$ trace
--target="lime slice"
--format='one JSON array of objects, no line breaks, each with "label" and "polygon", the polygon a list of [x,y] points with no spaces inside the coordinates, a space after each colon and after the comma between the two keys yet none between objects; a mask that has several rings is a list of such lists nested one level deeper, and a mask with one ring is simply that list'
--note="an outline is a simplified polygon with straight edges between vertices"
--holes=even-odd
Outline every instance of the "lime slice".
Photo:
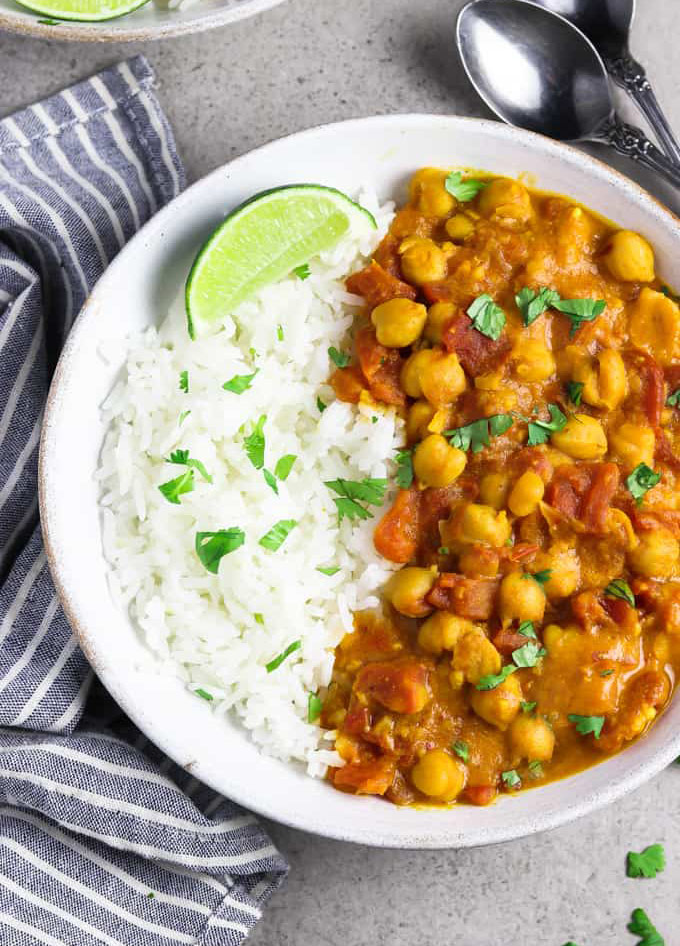
[{"label": "lime slice", "polygon": [[280,187],[258,194],[234,210],[201,248],[194,262],[186,284],[186,305],[189,335],[194,339],[217,331],[226,315],[265,286],[281,279],[315,255],[333,246],[350,231],[366,232],[378,226],[370,213],[338,190],[318,185],[305,184]]},{"label": "lime slice", "polygon": [[145,4],[149,0],[16,0],[20,5],[32,11],[50,16],[59,20],[90,21],[101,21],[116,18],[131,12]]}]

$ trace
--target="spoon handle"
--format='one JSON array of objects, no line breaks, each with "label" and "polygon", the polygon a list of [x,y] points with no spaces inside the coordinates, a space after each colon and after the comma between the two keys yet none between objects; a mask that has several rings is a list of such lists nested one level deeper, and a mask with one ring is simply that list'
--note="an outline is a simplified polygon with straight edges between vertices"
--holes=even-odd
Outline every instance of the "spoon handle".
[{"label": "spoon handle", "polygon": [[667,155],[680,165],[680,145],[676,139],[672,129],[661,108],[646,74],[644,67],[627,52],[619,56],[604,59],[607,69],[614,81],[625,90],[636,103],[649,122]]},{"label": "spoon handle", "polygon": [[680,167],[672,161],[646,137],[642,130],[621,120],[614,112],[598,130],[594,140],[610,145],[616,152],[633,160],[650,170],[663,176],[676,187],[680,187]]}]

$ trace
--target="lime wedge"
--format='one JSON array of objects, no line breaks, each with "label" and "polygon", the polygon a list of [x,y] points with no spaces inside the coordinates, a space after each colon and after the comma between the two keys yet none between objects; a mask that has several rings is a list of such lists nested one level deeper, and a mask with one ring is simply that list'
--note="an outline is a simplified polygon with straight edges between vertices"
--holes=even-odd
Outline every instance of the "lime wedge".
[{"label": "lime wedge", "polygon": [[32,11],[58,19],[90,22],[108,20],[122,16],[142,6],[147,0],[16,0],[20,5]]},{"label": "lime wedge", "polygon": [[366,232],[378,226],[371,214],[340,191],[319,185],[304,184],[279,187],[256,195],[232,212],[201,248],[190,271],[186,286],[186,306],[189,334],[193,339],[217,331],[226,315],[265,286],[281,279],[315,255],[333,246],[350,231]]}]

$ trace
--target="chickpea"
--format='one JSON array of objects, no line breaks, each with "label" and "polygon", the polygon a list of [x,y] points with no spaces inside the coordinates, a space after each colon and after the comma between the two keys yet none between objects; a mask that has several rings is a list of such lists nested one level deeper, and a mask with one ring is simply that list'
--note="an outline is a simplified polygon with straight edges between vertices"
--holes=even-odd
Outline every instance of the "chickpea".
[{"label": "chickpea", "polygon": [[455,312],[455,308],[453,304],[448,302],[437,302],[428,308],[427,320],[424,333],[426,339],[434,344],[441,344],[443,331],[446,325],[452,318]]},{"label": "chickpea", "polygon": [[426,619],[419,629],[418,638],[418,645],[427,652],[438,656],[445,650],[453,650],[459,639],[475,627],[471,621],[445,611],[437,611]]},{"label": "chickpea", "polygon": [[526,470],[519,478],[514,485],[508,497],[508,507],[513,514],[519,517],[526,516],[535,511],[543,497],[545,488],[544,483],[540,476],[532,470]]},{"label": "chickpea", "polygon": [[502,664],[501,655],[485,634],[480,628],[475,628],[460,638],[455,647],[451,663],[453,670],[461,674],[466,681],[476,685],[483,676],[499,674]]},{"label": "chickpea", "polygon": [[478,204],[480,212],[485,216],[512,223],[522,224],[528,222],[532,214],[531,200],[528,190],[522,185],[516,181],[500,178],[492,181],[481,191]]},{"label": "chickpea", "polygon": [[564,635],[572,632],[563,630],[559,625],[553,624],[548,624],[543,631],[543,646],[548,651],[548,655],[553,655],[560,649]]},{"label": "chickpea", "polygon": [[398,612],[410,617],[425,617],[434,609],[423,600],[432,588],[436,580],[437,574],[435,567],[430,569],[413,566],[407,566],[394,573],[389,580],[385,589],[386,597]]},{"label": "chickpea", "polygon": [[488,577],[497,577],[500,567],[499,553],[487,546],[473,545],[464,548],[458,559],[458,571],[466,576],[475,577],[481,576]]},{"label": "chickpea", "polygon": [[543,585],[543,589],[548,599],[552,601],[568,597],[576,591],[580,581],[580,559],[575,549],[566,542],[557,542],[547,552],[539,553],[534,560],[532,567],[533,571],[549,570],[551,574],[547,582]]},{"label": "chickpea", "polygon": [[509,488],[509,480],[507,475],[503,473],[493,473],[483,476],[480,482],[480,491],[479,496],[483,504],[498,510],[502,509],[506,502]]},{"label": "chickpea", "polygon": [[504,377],[504,372],[502,368],[498,370],[481,375],[477,375],[474,379],[475,388],[484,391],[498,391],[502,388]]},{"label": "chickpea", "polygon": [[424,397],[432,404],[437,407],[442,407],[450,404],[466,389],[466,378],[457,356],[454,352],[449,353],[439,350],[434,350],[434,356],[423,363],[420,373],[420,383]]},{"label": "chickpea", "polygon": [[441,434],[429,434],[415,449],[413,457],[413,468],[416,476],[422,485],[432,487],[444,487],[450,485],[458,478],[465,468],[467,461],[465,452],[451,446]]},{"label": "chickpea", "polygon": [[453,209],[456,203],[454,197],[445,189],[445,181],[448,175],[446,171],[434,168],[423,168],[416,172],[411,179],[410,188],[411,199],[419,211],[426,216],[435,217],[446,217]]},{"label": "chickpea", "polygon": [[424,369],[432,360],[436,358],[436,352],[431,349],[422,349],[410,355],[410,356],[404,363],[402,368],[400,377],[401,385],[407,395],[413,398],[419,398],[423,395],[421,384],[421,374]]},{"label": "chickpea", "polygon": [[605,432],[600,422],[596,419],[585,414],[579,413],[569,418],[562,430],[553,432],[551,436],[552,444],[567,455],[580,460],[594,460],[602,458],[607,453],[607,440]]},{"label": "chickpea", "polygon": [[663,526],[659,526],[652,531],[645,531],[639,534],[640,541],[636,548],[628,553],[629,562],[632,569],[637,573],[649,578],[669,578],[675,575],[677,571],[680,545],[671,532]]},{"label": "chickpea", "polygon": [[470,703],[474,712],[488,723],[504,732],[519,713],[523,695],[520,683],[516,675],[511,675],[494,689],[483,691],[473,689],[470,693]]},{"label": "chickpea", "polygon": [[556,368],[555,360],[551,352],[542,340],[531,338],[523,338],[516,344],[513,353],[513,358],[516,363],[515,373],[520,380],[526,382],[537,382],[546,380],[555,374]]},{"label": "chickpea", "polygon": [[445,246],[440,247],[433,241],[427,238],[415,237],[408,237],[399,248],[402,272],[406,280],[415,285],[421,286],[427,283],[438,282],[444,279],[448,272],[448,261],[450,254]]},{"label": "chickpea", "polygon": [[618,351],[611,349],[604,349],[597,357],[598,370],[596,371],[593,363],[588,360],[583,360],[574,372],[574,379],[583,384],[583,401],[596,407],[602,407],[612,410],[618,407],[627,394],[627,379],[625,366],[622,357]]},{"label": "chickpea", "polygon": [[492,507],[481,504],[469,503],[463,509],[457,521],[457,530],[458,540],[465,543],[478,543],[498,548],[504,546],[511,534],[511,526],[504,511],[498,511]]},{"label": "chickpea", "polygon": [[603,258],[610,272],[616,279],[633,282],[651,282],[655,279],[654,262],[654,253],[648,242],[640,234],[626,230],[620,230],[612,236],[603,254]]},{"label": "chickpea", "polygon": [[465,786],[467,777],[467,770],[461,761],[454,758],[442,749],[434,749],[429,751],[416,763],[411,771],[411,779],[414,785],[422,794],[442,802],[451,802],[458,796]]},{"label": "chickpea", "polygon": [[649,467],[653,466],[656,441],[654,430],[650,427],[624,422],[614,431],[610,433],[610,450],[627,470],[631,470],[641,463],[646,463]]},{"label": "chickpea", "polygon": [[548,762],[552,757],[555,744],[555,737],[553,731],[542,717],[532,717],[525,714],[520,714],[513,721],[509,730],[509,737],[512,748],[518,757],[534,761]]},{"label": "chickpea", "polygon": [[413,403],[409,409],[406,424],[406,432],[409,443],[414,443],[424,438],[428,432],[427,428],[432,420],[435,413],[434,407],[425,400],[418,400]]},{"label": "chickpea", "polygon": [[452,241],[458,243],[462,243],[474,232],[475,226],[474,222],[465,214],[461,213],[455,215],[446,221],[445,228],[447,234]]},{"label": "chickpea", "polygon": [[680,355],[680,310],[674,301],[660,292],[644,287],[631,311],[629,322],[630,339],[634,345],[652,354],[661,365],[670,366]]},{"label": "chickpea", "polygon": [[375,328],[378,341],[383,345],[389,348],[399,348],[406,347],[414,343],[420,336],[426,321],[427,311],[424,305],[412,301],[404,298],[396,298],[380,304],[371,312],[371,320]]},{"label": "chickpea", "polygon": [[543,620],[546,602],[546,596],[540,584],[529,576],[524,577],[524,573],[516,571],[505,576],[500,584],[499,603],[498,609],[503,624],[510,624],[513,620],[539,622]]}]

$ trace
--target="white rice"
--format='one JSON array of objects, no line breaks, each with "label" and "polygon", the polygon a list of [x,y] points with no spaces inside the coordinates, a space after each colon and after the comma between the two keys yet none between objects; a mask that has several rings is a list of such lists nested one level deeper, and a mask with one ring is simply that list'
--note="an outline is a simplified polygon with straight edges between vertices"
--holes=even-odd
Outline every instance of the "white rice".
[{"label": "white rice", "polygon": [[[335,479],[392,478],[394,450],[403,442],[402,423],[393,410],[337,402],[326,382],[330,372],[328,347],[349,350],[347,334],[362,300],[345,291],[346,274],[361,267],[388,226],[392,211],[364,192],[359,198],[378,218],[379,232],[349,235],[336,249],[311,262],[311,276],[304,281],[292,275],[237,309],[219,334],[193,343],[188,337],[182,303],[175,307],[158,330],[151,328],[131,341],[124,375],[102,407],[109,427],[102,452],[100,471],[104,549],[112,568],[111,590],[130,611],[146,643],[166,669],[179,675],[190,690],[201,689],[212,695],[214,711],[237,717],[263,751],[282,759],[303,761],[311,775],[323,776],[327,765],[342,764],[318,725],[307,722],[309,694],[329,685],[336,645],[352,625],[352,612],[377,605],[376,592],[393,568],[373,550],[375,520],[339,523],[333,495],[323,482]],[[271,471],[285,453],[298,457],[277,497],[245,454],[243,435],[265,413],[265,467]],[[195,533],[238,526],[246,533],[245,545],[222,558],[217,576],[207,572],[194,550]],[[165,461],[172,450],[186,449],[209,470],[212,484],[195,474],[193,491],[182,495],[180,505],[170,504],[157,488],[186,469]],[[299,523],[276,553],[262,548],[257,542],[278,520],[294,519]],[[222,384],[236,375],[249,374],[259,369],[250,389],[239,395],[223,390]],[[271,673],[265,665],[298,639],[303,646]],[[179,375],[188,371],[189,393],[180,391]],[[331,577],[317,571],[318,566],[339,568]],[[329,406],[320,414],[318,396]]]}]

